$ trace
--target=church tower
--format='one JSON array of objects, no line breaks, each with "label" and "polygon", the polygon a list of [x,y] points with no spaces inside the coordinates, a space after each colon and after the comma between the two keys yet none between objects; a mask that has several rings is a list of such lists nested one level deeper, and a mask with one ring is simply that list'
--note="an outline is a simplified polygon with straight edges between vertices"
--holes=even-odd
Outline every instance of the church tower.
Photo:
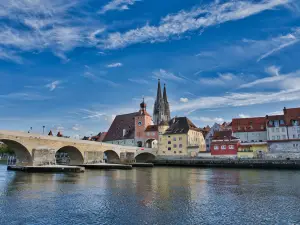
[{"label": "church tower", "polygon": [[170,117],[170,111],[169,104],[167,98],[166,88],[164,84],[164,86],[163,97],[162,95],[160,82],[160,78],[158,81],[157,96],[154,104],[153,119],[154,124],[157,125],[161,123],[159,122],[165,121],[169,121]]}]

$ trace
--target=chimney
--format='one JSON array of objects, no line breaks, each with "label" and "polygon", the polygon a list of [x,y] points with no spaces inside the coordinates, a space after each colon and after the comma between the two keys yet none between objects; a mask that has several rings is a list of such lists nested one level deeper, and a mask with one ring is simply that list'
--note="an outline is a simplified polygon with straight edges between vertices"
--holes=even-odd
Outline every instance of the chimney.
[{"label": "chimney", "polygon": [[126,129],[123,129],[123,138],[126,134]]}]

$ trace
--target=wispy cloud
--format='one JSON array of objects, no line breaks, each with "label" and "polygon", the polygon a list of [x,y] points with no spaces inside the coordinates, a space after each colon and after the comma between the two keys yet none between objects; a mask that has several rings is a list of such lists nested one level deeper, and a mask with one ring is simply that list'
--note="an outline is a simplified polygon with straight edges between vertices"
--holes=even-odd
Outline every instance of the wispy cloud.
[{"label": "wispy cloud", "polygon": [[193,121],[199,121],[203,123],[211,125],[211,124],[218,123],[223,123],[225,120],[223,118],[219,117],[212,118],[208,117],[201,117],[193,116],[189,118]]},{"label": "wispy cloud", "polygon": [[272,9],[279,6],[287,4],[290,0],[266,0],[258,2],[248,1],[231,1],[224,3],[220,3],[217,1],[209,5],[194,8],[189,11],[182,10],[175,14],[170,14],[161,19],[159,26],[152,26],[148,24],[143,27],[127,31],[128,32],[122,33],[118,32],[109,34],[107,38],[103,40],[99,40],[103,48],[110,49],[122,48],[132,44],[147,42],[158,42],[167,41],[169,38],[183,34],[189,31],[193,31],[235,20],[243,19],[252,15],[257,14],[263,11]]},{"label": "wispy cloud", "polygon": [[259,79],[256,80],[249,83],[242,84],[239,88],[248,88],[263,84],[263,85],[275,83],[278,83],[279,87],[283,88],[287,88],[289,86],[288,88],[294,87],[297,87],[296,84],[299,78],[300,72],[300,70],[298,70],[294,72],[286,74],[280,74],[280,69],[281,68],[272,66],[266,69],[266,71],[273,76],[270,77],[267,77]]},{"label": "wispy cloud", "polygon": [[101,14],[103,14],[107,12],[108,11],[116,11],[114,10],[121,11],[128,10],[129,8],[129,6],[133,5],[137,2],[142,0],[112,0],[102,8],[99,12]]},{"label": "wispy cloud", "polygon": [[159,69],[159,70],[153,72],[154,78],[159,79],[167,80],[180,81],[184,81],[184,79],[178,75],[175,75],[174,73],[167,71],[163,69]]},{"label": "wispy cloud", "polygon": [[[119,84],[107,79],[102,75],[104,74],[100,74],[103,76],[98,76],[93,73],[89,71],[85,71],[82,76],[87,79],[91,80],[95,82],[98,82],[107,84],[113,87],[115,87],[119,86]],[[104,73],[104,71],[101,72]]]},{"label": "wispy cloud", "polygon": [[232,73],[218,73],[218,75],[217,77],[205,78],[200,78],[199,81],[202,85],[221,86],[234,86],[244,82],[243,80],[244,76],[243,74],[236,75]]},{"label": "wispy cloud", "polygon": [[130,78],[127,80],[134,83],[143,84],[149,84],[149,81],[148,81],[144,79],[134,78]]},{"label": "wispy cloud", "polygon": [[58,80],[54,81],[44,86],[47,88],[51,91],[55,90],[62,82]]},{"label": "wispy cloud", "polygon": [[122,67],[123,65],[123,64],[119,62],[115,63],[109,64],[105,67],[110,68]]},{"label": "wispy cloud", "polygon": [[297,38],[295,35],[291,34],[285,35],[287,36],[282,36],[272,41],[278,42],[279,46],[276,47],[265,53],[258,58],[257,61],[258,62],[268,57],[273,54],[282,50],[283,49],[293,45],[299,42],[300,31],[298,30],[296,30],[295,34],[297,34]]},{"label": "wispy cloud", "polygon": [[[172,111],[187,111],[200,109],[213,108],[236,107],[264,104],[274,102],[282,102],[300,100],[300,89],[298,85],[298,88],[289,89],[287,90],[283,90],[276,92],[266,92],[260,93],[262,92],[250,93],[230,93],[223,96],[216,97],[214,96],[201,97],[191,100],[187,103],[179,103],[172,106]],[[296,84],[299,85],[300,81]]]},{"label": "wispy cloud", "polygon": [[32,93],[19,92],[15,93],[11,93],[4,95],[0,95],[0,98],[3,99],[13,100],[36,101],[41,101],[50,99],[53,98],[49,96],[45,96],[38,94],[40,93]]},{"label": "wispy cloud", "polygon": [[[64,53],[73,49],[79,46],[88,46],[96,44],[90,39],[90,34],[94,34],[101,29],[101,25],[87,13],[85,17],[81,17],[82,9],[78,7],[86,1],[72,0],[30,1],[25,0],[14,1],[0,1],[0,16],[9,22],[2,26],[0,32],[0,45],[3,46],[2,52],[8,54],[11,49],[28,52],[49,50],[66,62],[69,60]],[[15,24],[20,24],[27,29],[19,29],[19,26],[15,26]],[[20,62],[20,60],[12,57],[13,61]],[[76,7],[77,12],[76,14],[72,13]]]}]

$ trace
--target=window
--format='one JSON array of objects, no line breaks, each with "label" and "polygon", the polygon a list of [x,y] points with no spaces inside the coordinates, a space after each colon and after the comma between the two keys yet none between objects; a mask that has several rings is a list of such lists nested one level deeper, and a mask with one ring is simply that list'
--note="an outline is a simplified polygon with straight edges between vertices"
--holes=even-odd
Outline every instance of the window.
[{"label": "window", "polygon": [[284,125],[284,120],[280,120],[280,125]]},{"label": "window", "polygon": [[179,137],[179,140],[182,140],[182,137]]},{"label": "window", "polygon": [[234,145],[229,145],[229,149],[234,149]]},{"label": "window", "polygon": [[219,150],[219,146],[215,145],[217,146],[214,146],[214,150]]},{"label": "window", "polygon": [[272,140],[275,140],[275,136],[272,136]]},{"label": "window", "polygon": [[177,145],[175,144],[174,143],[173,148],[177,148]]},{"label": "window", "polygon": [[297,127],[297,132],[300,133],[300,127]]},{"label": "window", "polygon": [[222,150],[226,150],[226,145],[222,145],[221,148]]},{"label": "window", "polygon": [[298,134],[298,138],[300,138],[300,134]]},{"label": "window", "polygon": [[168,141],[168,144],[171,144],[171,141]]},{"label": "window", "polygon": [[171,151],[171,147],[169,147],[168,150]]},{"label": "window", "polygon": [[206,146],[208,149],[209,145],[209,144],[207,144]]},{"label": "window", "polygon": [[182,144],[179,144],[179,148],[182,148]]},{"label": "window", "polygon": [[275,127],[279,126],[279,121],[277,120],[274,121],[274,125]]},{"label": "window", "polygon": [[294,140],[296,137],[295,133],[293,136]]},{"label": "window", "polygon": [[170,136],[167,137],[170,138]]},{"label": "window", "polygon": [[176,137],[175,138],[174,136],[173,141],[176,141]]},{"label": "window", "polygon": [[282,132],[285,132],[285,128],[283,128],[285,127],[281,128]]},{"label": "window", "polygon": [[277,136],[277,140],[280,140],[280,136]]},{"label": "window", "polygon": [[176,151],[174,151],[174,154],[176,154]]},{"label": "window", "polygon": [[179,153],[182,153],[182,151],[179,151]]},{"label": "window", "polygon": [[165,151],[162,152],[165,154]]},{"label": "window", "polygon": [[275,132],[275,128],[272,128],[272,132]]},{"label": "window", "polygon": [[282,135],[282,139],[285,140],[286,139],[286,135]]},{"label": "window", "polygon": [[273,125],[273,121],[270,120],[269,123],[270,126]]},{"label": "window", "polygon": [[280,131],[279,128],[276,128],[276,132],[279,132]]}]

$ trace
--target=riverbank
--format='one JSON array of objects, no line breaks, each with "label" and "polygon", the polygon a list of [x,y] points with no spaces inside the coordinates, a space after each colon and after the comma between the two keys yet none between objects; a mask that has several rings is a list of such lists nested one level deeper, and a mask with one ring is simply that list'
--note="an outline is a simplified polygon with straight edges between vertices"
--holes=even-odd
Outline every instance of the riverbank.
[{"label": "riverbank", "polygon": [[154,166],[168,166],[191,167],[209,167],[232,168],[244,168],[267,169],[289,169],[300,170],[300,160],[285,160],[287,159],[282,160],[274,159],[271,160],[251,159],[244,160],[236,159],[237,160],[229,159],[182,159],[164,160],[162,159],[153,161]]}]

